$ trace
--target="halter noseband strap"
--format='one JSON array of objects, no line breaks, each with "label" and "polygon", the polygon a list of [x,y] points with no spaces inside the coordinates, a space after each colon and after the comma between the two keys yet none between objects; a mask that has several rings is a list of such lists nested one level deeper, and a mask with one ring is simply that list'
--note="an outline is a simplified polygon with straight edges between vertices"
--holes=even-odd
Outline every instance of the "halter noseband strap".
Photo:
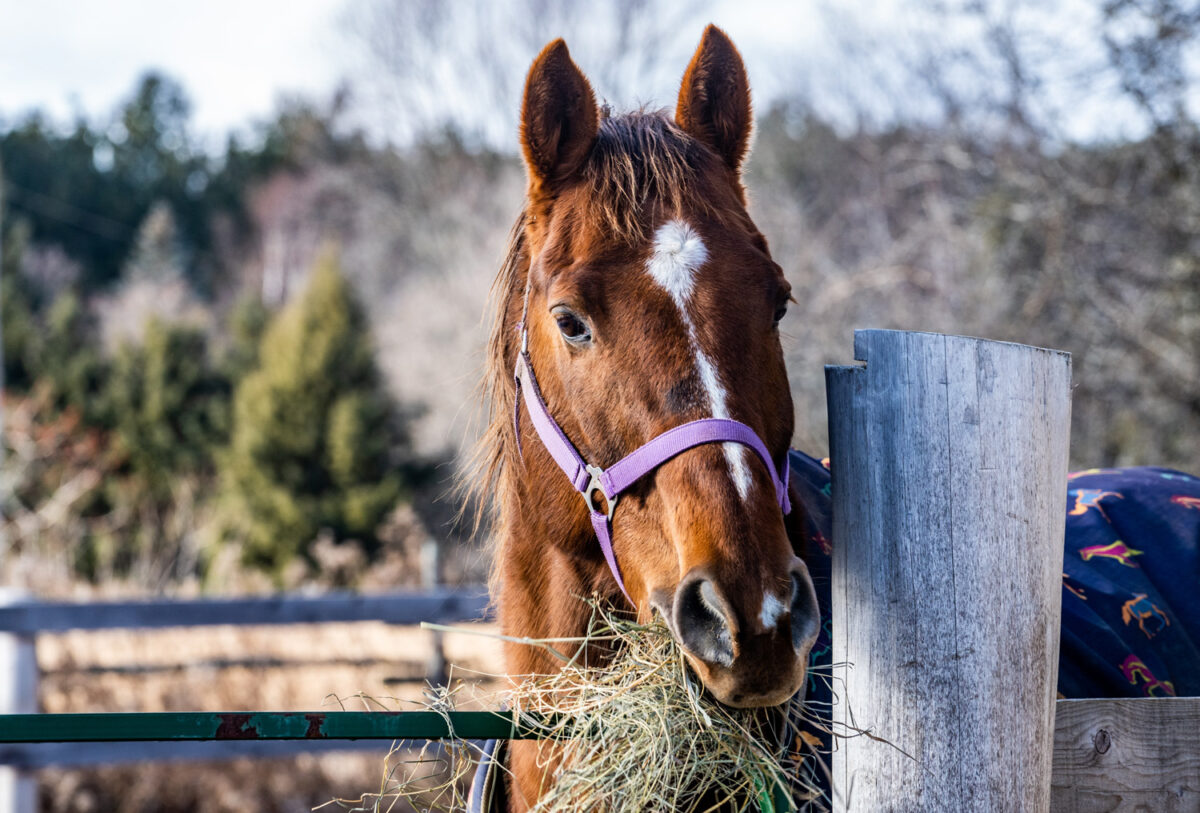
[{"label": "halter noseband strap", "polygon": [[[527,388],[526,406],[534,429],[551,456],[577,491],[583,496],[604,557],[621,591],[634,604],[626,588],[612,547],[611,524],[619,496],[639,479],[678,454],[696,446],[719,442],[734,442],[750,447],[766,465],[775,489],[776,500],[785,514],[790,513],[791,507],[788,495],[788,468],[786,459],[781,469],[777,469],[764,443],[749,425],[730,419],[706,418],[679,425],[655,437],[606,469],[586,463],[550,414],[536,381],[525,343],[525,334],[522,326],[522,346],[515,369],[516,397],[514,416],[519,449],[520,443],[519,413],[522,388]],[[597,510],[593,497],[598,490],[606,499],[604,510]]]}]

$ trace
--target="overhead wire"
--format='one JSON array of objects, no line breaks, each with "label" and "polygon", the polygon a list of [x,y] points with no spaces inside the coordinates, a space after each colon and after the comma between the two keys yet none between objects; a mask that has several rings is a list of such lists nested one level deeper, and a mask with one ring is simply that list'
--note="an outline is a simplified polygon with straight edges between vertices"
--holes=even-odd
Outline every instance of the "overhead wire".
[{"label": "overhead wire", "polygon": [[86,232],[97,237],[115,242],[122,241],[135,232],[134,228],[128,224],[87,210],[65,200],[15,184],[10,181],[4,181],[4,190],[10,194],[10,203],[15,200],[22,206],[50,219]]}]

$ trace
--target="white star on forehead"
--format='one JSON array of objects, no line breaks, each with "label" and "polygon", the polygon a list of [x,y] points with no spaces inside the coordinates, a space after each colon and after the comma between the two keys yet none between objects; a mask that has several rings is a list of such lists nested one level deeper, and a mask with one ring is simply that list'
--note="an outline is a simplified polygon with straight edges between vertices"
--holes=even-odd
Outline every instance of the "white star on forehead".
[{"label": "white star on forehead", "polygon": [[648,270],[655,281],[667,291],[682,311],[686,311],[686,305],[693,291],[696,271],[708,259],[708,252],[699,234],[686,223],[680,220],[671,220],[664,225],[656,232],[653,250],[648,263]]},{"label": "white star on forehead", "polygon": [[[707,249],[698,232],[683,220],[673,218],[656,231],[653,247],[647,262],[647,269],[652,278],[669,294],[676,305],[686,328],[698,375],[709,400],[709,408],[712,418],[730,418],[727,401],[728,397],[717,369],[700,345],[689,308],[698,270],[708,259]],[[740,444],[728,442],[722,445],[735,484],[742,499],[746,500],[752,482],[744,447]]]}]

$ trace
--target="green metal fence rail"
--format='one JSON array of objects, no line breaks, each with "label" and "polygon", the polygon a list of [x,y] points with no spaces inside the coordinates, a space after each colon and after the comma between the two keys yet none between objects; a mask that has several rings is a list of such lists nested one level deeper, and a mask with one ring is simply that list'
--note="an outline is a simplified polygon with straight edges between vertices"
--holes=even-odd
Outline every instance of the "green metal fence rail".
[{"label": "green metal fence rail", "polygon": [[426,711],[339,711],[335,712],[164,712],[0,715],[0,743],[194,741],[289,740],[386,740],[459,738],[464,739],[523,739],[537,736],[526,727],[518,725],[511,714],[488,711],[457,711],[445,713]]}]

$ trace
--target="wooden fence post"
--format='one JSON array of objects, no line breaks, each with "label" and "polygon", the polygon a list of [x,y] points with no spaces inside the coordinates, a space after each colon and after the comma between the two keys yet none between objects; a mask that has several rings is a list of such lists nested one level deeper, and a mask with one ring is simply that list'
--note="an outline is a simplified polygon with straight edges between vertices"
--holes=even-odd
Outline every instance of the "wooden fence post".
[{"label": "wooden fence post", "polygon": [[[439,543],[431,538],[422,543],[420,550],[421,585],[428,590],[436,590],[442,586],[441,567],[441,549]],[[447,665],[444,647],[444,637],[442,631],[430,631],[430,641],[431,651],[426,666],[426,681],[432,686],[443,686],[448,682]]]},{"label": "wooden fence post", "polygon": [[1065,491],[1070,414],[1070,355],[1059,351],[938,334],[870,330],[855,332],[855,358],[866,366],[827,367],[833,506],[833,663],[849,665],[834,672],[834,733],[866,730],[872,734],[836,742],[832,763],[836,811],[1048,811],[1059,641]]},{"label": "wooden fence post", "polygon": [[[37,685],[38,675],[33,636],[24,634],[0,631],[0,714],[21,713],[35,713],[37,709]],[[35,778],[29,773],[16,766],[0,765],[0,813],[35,813],[37,806],[37,791]],[[0,588],[0,606],[17,602],[27,596],[10,589]]]}]

